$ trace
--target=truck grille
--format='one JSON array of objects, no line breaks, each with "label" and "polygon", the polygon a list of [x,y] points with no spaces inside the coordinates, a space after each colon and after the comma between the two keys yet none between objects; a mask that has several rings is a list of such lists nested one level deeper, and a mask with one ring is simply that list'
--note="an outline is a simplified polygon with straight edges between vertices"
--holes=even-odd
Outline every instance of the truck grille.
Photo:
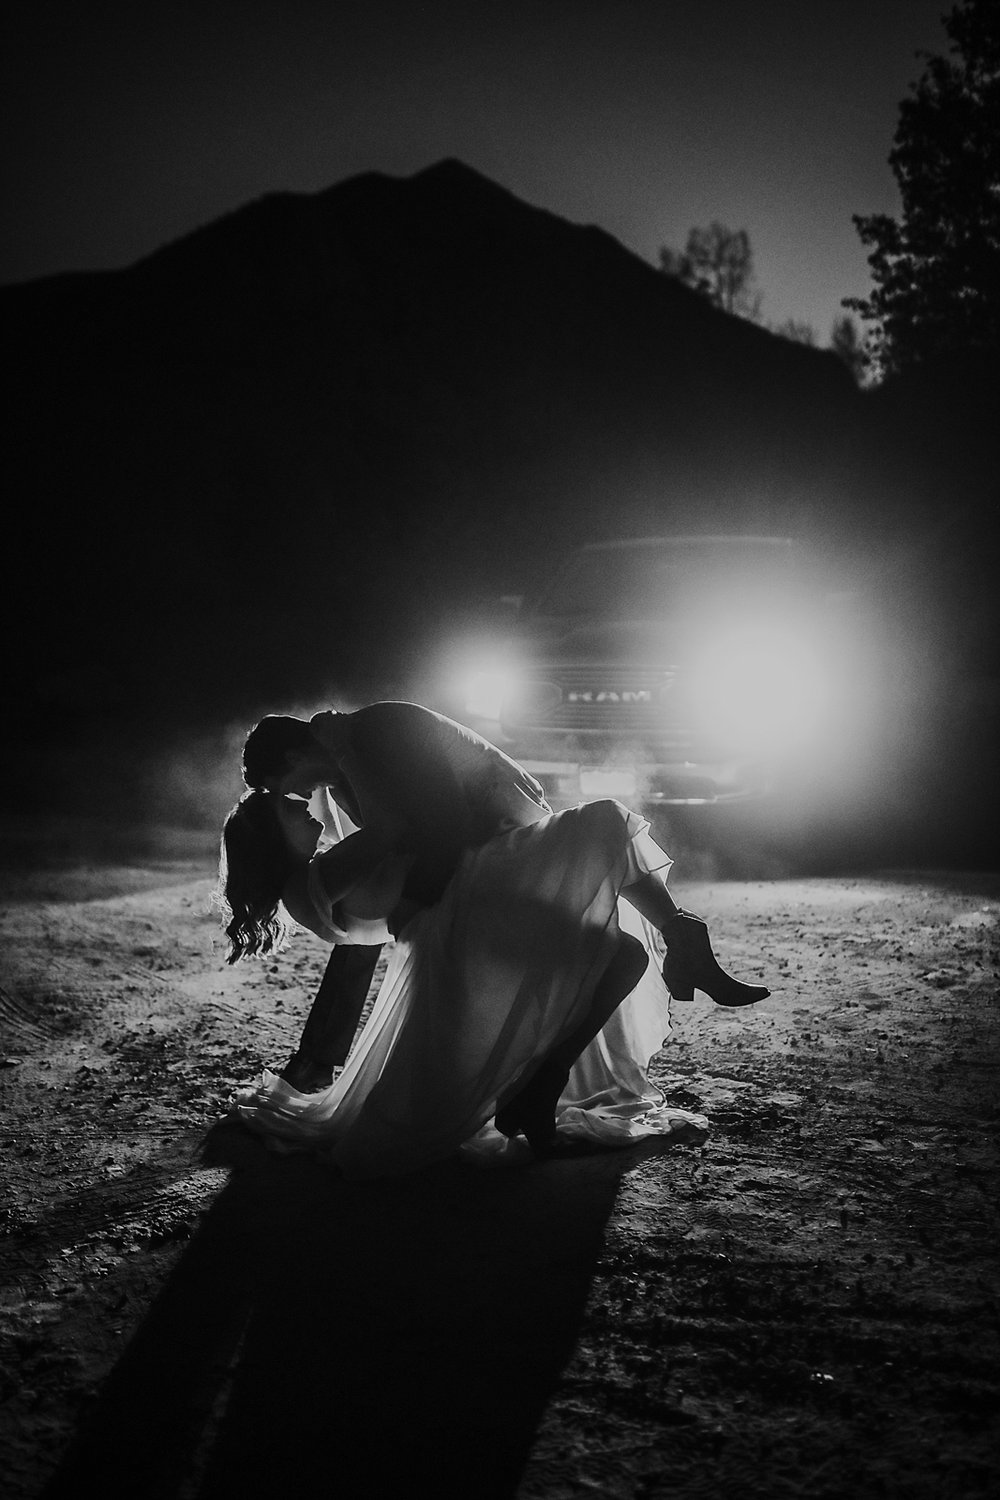
[{"label": "truck grille", "polygon": [[541,669],[522,683],[515,697],[504,706],[502,723],[505,730],[545,729],[612,734],[649,733],[671,727],[671,690],[677,675],[672,669],[646,669],[612,665],[604,668],[564,666]]}]

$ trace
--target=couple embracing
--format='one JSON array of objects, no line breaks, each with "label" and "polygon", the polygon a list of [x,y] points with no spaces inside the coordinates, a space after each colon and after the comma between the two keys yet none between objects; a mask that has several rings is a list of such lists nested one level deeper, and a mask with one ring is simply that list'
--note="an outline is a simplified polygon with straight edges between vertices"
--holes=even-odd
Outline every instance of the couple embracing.
[{"label": "couple embracing", "polygon": [[[292,921],[313,931],[333,949],[298,1051],[278,1076],[268,1072],[234,1104],[242,1120],[280,1146],[316,1151],[350,1177],[384,1176],[419,1169],[459,1153],[482,1163],[539,1159],[587,1145],[625,1145],[643,1137],[704,1131],[704,1118],[666,1107],[647,1070],[670,1030],[669,999],[690,999],[696,986],[722,1005],[744,1005],[766,997],[766,988],[742,984],[719,967],[702,920],[677,908],[665,885],[672,860],[656,845],[642,816],[609,799],[553,813],[538,782],[500,749],[454,721],[411,702],[379,702],[350,713],[327,711],[308,720],[269,714],[251,731],[243,750],[245,794],[224,823],[220,881],[231,961],[280,949]],[[391,943],[386,972],[360,1036],[351,1046],[382,945]]]}]

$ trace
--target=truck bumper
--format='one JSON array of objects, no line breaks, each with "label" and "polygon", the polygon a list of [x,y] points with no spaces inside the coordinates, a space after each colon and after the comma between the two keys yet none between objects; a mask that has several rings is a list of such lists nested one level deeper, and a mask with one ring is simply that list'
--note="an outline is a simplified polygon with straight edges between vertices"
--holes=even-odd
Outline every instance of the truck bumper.
[{"label": "truck bumper", "polygon": [[649,764],[624,762],[604,765],[528,758],[520,763],[541,782],[553,806],[575,805],[579,802],[609,797],[639,806],[700,805],[748,800],[766,795],[770,788],[769,770],[762,764],[731,761]]}]

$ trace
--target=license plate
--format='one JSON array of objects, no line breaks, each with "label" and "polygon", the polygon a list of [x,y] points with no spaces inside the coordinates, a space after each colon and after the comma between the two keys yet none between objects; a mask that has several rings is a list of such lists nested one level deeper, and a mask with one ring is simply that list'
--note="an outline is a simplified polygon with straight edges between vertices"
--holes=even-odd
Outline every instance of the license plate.
[{"label": "license plate", "polygon": [[631,797],[635,795],[637,786],[637,777],[633,770],[614,767],[606,768],[580,769],[580,790],[584,796],[610,797]]}]

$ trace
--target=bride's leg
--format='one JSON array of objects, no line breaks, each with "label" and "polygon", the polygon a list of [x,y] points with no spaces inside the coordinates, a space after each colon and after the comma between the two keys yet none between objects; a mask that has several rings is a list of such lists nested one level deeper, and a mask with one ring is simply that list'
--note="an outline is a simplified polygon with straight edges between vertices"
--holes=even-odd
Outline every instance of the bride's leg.
[{"label": "bride's leg", "polygon": [[621,895],[631,905],[648,921],[659,930],[673,917],[678,915],[679,910],[662,879],[654,874],[644,874],[631,884],[622,888]]},{"label": "bride's leg", "polygon": [[495,1122],[498,1130],[511,1137],[523,1132],[537,1156],[551,1152],[556,1133],[555,1111],[574,1062],[640,980],[648,964],[648,956],[642,944],[632,936],[620,932],[614,954],[595,990],[590,1008],[584,1021],[542,1060],[524,1087],[506,1104],[497,1110]]},{"label": "bride's leg", "polygon": [[646,950],[641,942],[629,934],[619,932],[615,952],[595,990],[591,1007],[585,1020],[572,1034],[554,1049],[550,1056],[564,1066],[567,1073],[585,1048],[604,1026],[616,1009],[637,985],[645,972],[649,961]]}]

